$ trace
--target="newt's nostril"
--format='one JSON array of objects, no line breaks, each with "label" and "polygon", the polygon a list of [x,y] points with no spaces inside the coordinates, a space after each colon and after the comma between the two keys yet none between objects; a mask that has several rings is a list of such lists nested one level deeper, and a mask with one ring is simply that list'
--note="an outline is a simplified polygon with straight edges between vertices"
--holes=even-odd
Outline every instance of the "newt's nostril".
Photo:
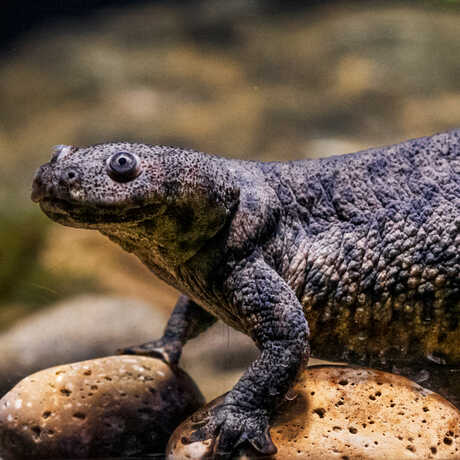
[{"label": "newt's nostril", "polygon": [[79,171],[75,168],[71,167],[72,168],[67,168],[63,170],[60,176],[60,180],[59,181],[60,185],[71,185],[79,181],[80,177],[80,175]]}]

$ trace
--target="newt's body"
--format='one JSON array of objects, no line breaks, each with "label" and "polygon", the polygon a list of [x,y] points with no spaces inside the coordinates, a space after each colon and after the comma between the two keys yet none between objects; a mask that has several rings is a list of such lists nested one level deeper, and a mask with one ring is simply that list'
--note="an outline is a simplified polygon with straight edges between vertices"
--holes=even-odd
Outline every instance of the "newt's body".
[{"label": "newt's body", "polygon": [[183,292],[161,339],[129,350],[141,353],[160,353],[172,363],[178,362],[182,345],[219,318],[252,337],[262,352],[204,426],[196,431],[195,437],[215,436],[215,453],[227,454],[239,443],[247,440],[263,453],[275,450],[267,431],[270,410],[285,395],[309,354],[326,359],[339,359],[402,372],[447,395],[459,406],[460,398],[460,130],[382,148],[320,160],[262,163],[231,160],[171,147],[121,143],[103,144],[85,148],[58,146],[51,162],[42,166],[35,177],[33,198],[51,218],[66,225],[97,229],[140,258],[155,274]]}]

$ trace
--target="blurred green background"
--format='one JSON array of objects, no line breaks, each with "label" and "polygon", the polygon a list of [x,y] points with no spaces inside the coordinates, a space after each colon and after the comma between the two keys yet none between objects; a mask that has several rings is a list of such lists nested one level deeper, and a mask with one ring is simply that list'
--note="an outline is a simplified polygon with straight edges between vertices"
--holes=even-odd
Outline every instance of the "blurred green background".
[{"label": "blurred green background", "polygon": [[20,26],[3,43],[0,60],[0,330],[4,333],[34,311],[80,293],[94,292],[141,298],[165,313],[170,310],[178,294],[152,276],[133,258],[95,232],[66,228],[50,222],[28,198],[35,169],[49,158],[51,147],[56,144],[82,145],[119,140],[178,145],[233,157],[264,160],[287,160],[345,153],[460,127],[460,1],[298,2],[204,0],[188,2],[126,2],[124,7],[107,4],[93,9],[81,1],[85,14],[80,14],[78,2],[71,2],[73,8],[41,10],[39,23]]}]

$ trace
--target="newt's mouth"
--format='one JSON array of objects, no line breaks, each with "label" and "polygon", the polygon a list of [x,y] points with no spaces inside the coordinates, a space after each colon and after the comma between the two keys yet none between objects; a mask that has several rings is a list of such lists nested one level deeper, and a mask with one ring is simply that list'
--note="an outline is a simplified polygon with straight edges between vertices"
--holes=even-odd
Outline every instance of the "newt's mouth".
[{"label": "newt's mouth", "polygon": [[153,218],[161,214],[163,210],[163,206],[158,204],[143,204],[135,205],[119,204],[115,205],[101,204],[89,204],[55,198],[46,197],[39,201],[40,207],[45,214],[53,220],[63,225],[82,228],[96,228],[112,224],[132,224]]}]

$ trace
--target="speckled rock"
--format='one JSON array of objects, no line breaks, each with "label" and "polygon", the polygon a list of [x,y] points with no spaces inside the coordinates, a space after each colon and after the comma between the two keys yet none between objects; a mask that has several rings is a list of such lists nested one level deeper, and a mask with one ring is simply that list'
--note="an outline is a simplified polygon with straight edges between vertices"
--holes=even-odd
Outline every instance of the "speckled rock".
[{"label": "speckled rock", "polygon": [[[375,370],[338,366],[314,366],[306,370],[292,391],[293,399],[286,400],[273,417],[270,433],[279,451],[273,459],[362,459],[460,459],[460,412],[445,399],[403,377]],[[220,397],[199,410],[177,428],[169,441],[167,449],[168,459],[198,459],[209,458],[211,444],[210,440],[187,444],[186,439],[194,424],[199,424],[209,410],[221,401]],[[236,458],[253,458],[256,454],[246,445]]]},{"label": "speckled rock", "polygon": [[135,356],[113,356],[54,367],[38,372],[24,379],[0,400],[0,458],[7,460],[55,458],[122,457],[163,452],[170,434],[179,423],[204,403],[203,397],[191,378],[181,370],[174,371],[160,360]]}]

